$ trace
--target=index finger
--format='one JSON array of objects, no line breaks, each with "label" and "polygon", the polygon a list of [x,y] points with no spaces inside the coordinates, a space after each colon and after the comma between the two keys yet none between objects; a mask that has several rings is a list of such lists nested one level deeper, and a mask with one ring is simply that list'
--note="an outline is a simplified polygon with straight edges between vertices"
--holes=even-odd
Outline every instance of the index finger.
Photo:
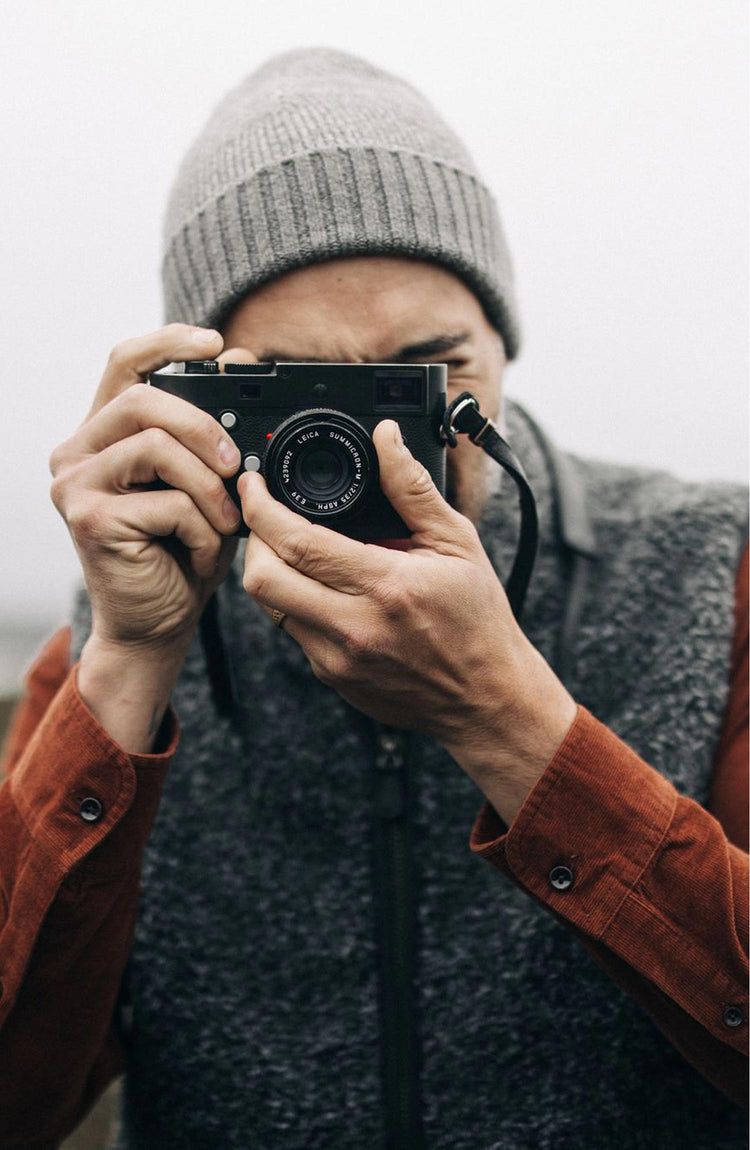
[{"label": "index finger", "polygon": [[215,357],[222,348],[222,337],[217,331],[178,323],[173,323],[150,333],[123,341],[113,348],[87,418],[92,416],[120,393],[135,383],[144,381],[149,372],[157,370],[172,362]]},{"label": "index finger", "polygon": [[115,444],[150,428],[159,428],[177,440],[216,472],[228,477],[236,472],[241,458],[239,450],[214,417],[186,400],[140,382],[128,388],[81,426],[72,437],[54,451],[51,462],[53,470],[69,461],[96,454]]},{"label": "index finger", "polygon": [[319,524],[311,523],[270,496],[263,478],[256,473],[243,473],[237,484],[246,525],[274,550],[285,563],[318,582],[344,593],[355,595],[367,594],[392,570],[393,558],[379,546],[354,540]]}]

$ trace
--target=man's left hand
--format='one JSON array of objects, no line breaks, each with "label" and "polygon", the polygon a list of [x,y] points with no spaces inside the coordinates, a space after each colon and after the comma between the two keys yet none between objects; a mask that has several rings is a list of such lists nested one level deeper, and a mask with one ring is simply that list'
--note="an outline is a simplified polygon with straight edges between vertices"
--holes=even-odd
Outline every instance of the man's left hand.
[{"label": "man's left hand", "polygon": [[420,730],[440,741],[486,792],[481,776],[510,771],[533,783],[554,753],[575,717],[575,703],[516,623],[505,594],[471,522],[443,500],[427,471],[404,446],[396,423],[387,419],[378,425],[372,437],[379,457],[381,489],[413,534],[405,551],[359,542],[306,520],[271,497],[259,474],[243,474],[238,485],[245,520],[251,532],[246,551],[244,588],[269,614],[275,609],[286,613],[285,628],[302,647],[316,676],[358,709],[386,725]]}]

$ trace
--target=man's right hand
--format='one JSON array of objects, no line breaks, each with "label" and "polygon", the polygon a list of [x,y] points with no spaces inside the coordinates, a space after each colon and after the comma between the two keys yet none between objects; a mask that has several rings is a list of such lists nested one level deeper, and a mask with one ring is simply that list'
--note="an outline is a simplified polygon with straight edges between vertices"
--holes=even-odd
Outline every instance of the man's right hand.
[{"label": "man's right hand", "polygon": [[[88,416],[75,433],[51,453],[52,500],[66,522],[81,562],[92,608],[92,635],[83,654],[88,654],[87,680],[100,683],[87,700],[99,716],[92,696],[112,688],[112,675],[145,684],[144,707],[163,713],[172,684],[191,639],[205,603],[226,576],[236,549],[239,514],[227,494],[222,480],[238,471],[240,452],[215,419],[193,405],[145,384],[148,373],[173,362],[217,357],[223,346],[219,332],[174,324],[114,347]],[[131,730],[114,732],[110,733],[131,743],[130,750],[145,749],[144,739]],[[169,490],[150,490],[155,479],[169,484]],[[153,713],[146,724],[153,727]]]}]

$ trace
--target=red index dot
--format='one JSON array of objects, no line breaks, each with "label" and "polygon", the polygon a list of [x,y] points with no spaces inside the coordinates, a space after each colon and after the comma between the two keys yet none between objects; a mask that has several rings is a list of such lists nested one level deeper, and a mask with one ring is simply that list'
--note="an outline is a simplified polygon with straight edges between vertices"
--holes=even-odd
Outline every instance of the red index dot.
[{"label": "red index dot", "polygon": [[269,432],[270,433],[266,433],[266,440],[268,440],[271,438],[272,438],[273,433]]}]

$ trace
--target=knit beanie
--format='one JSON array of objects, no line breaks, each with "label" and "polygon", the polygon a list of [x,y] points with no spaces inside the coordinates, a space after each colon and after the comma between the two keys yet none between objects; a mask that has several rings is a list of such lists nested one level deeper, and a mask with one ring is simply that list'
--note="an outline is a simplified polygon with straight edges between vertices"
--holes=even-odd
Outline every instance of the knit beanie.
[{"label": "knit beanie", "polygon": [[495,203],[461,141],[412,85],[360,58],[338,50],[317,48],[291,51],[270,59],[223,98],[182,162],[169,197],[165,220],[162,271],[166,322],[178,321],[217,327],[235,304],[253,289],[291,269],[341,256],[392,255],[435,262],[458,275],[478,297],[490,322],[502,335],[508,358],[515,357],[520,342],[511,264]]}]

